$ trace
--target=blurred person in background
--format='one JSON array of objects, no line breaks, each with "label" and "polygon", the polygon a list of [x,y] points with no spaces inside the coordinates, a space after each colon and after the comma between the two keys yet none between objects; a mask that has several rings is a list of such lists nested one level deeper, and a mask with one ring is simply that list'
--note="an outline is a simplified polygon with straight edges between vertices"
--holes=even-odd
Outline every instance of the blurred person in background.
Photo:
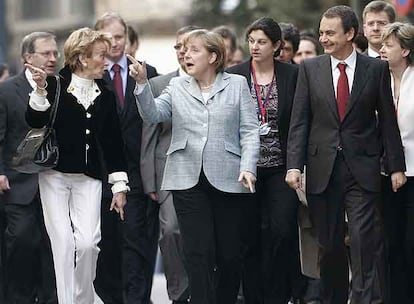
[{"label": "blurred person in background", "polygon": [[357,52],[362,54],[366,53],[366,51],[368,47],[368,41],[366,37],[361,33],[358,33],[355,38],[353,42],[353,45],[355,49]]},{"label": "blurred person in background", "polygon": [[[127,193],[127,204],[125,208],[125,221],[121,222],[114,214],[108,212],[111,192],[108,184],[104,182],[102,207],[102,232],[101,253],[98,260],[97,278],[94,283],[98,294],[104,302],[143,304],[148,304],[150,300],[151,289],[157,251],[158,235],[158,204],[149,201],[143,190],[140,163],[142,124],[133,93],[135,82],[128,74],[128,66],[130,62],[127,58],[125,52],[127,41],[127,25],[121,16],[115,13],[109,12],[102,15],[95,23],[95,29],[111,35],[112,46],[106,55],[108,65],[103,77],[109,87],[116,95],[116,110],[121,126],[122,137],[124,142],[124,151],[128,168],[129,184],[131,191]],[[155,68],[147,64],[147,71],[150,78],[158,75]]]},{"label": "blurred person in background", "polygon": [[190,304],[224,304],[235,303],[240,285],[242,255],[244,248],[244,227],[248,221],[249,211],[255,206],[249,192],[254,192],[256,168],[259,152],[259,132],[254,107],[245,78],[223,72],[226,53],[223,40],[220,35],[204,30],[196,30],[187,34],[184,41],[186,72],[191,76],[174,77],[165,91],[157,99],[153,98],[147,81],[145,66],[136,62],[129,68],[137,83],[135,92],[140,112],[144,120],[154,123],[171,120],[172,124],[172,139],[168,151],[162,186],[162,190],[171,190],[183,242],[186,269],[189,276],[190,288]]},{"label": "blurred person in background", "polygon": [[396,12],[394,7],[390,2],[379,0],[368,2],[368,4],[365,7],[362,14],[363,24],[363,30],[364,34],[367,39],[368,43],[368,49],[363,53],[371,57],[380,58],[379,51],[382,45],[382,39],[381,35],[384,28],[387,24],[395,22],[396,16]]},{"label": "blurred person in background", "polygon": [[[115,108],[116,102],[115,96],[102,79],[106,65],[105,58],[112,41],[100,32],[85,27],[73,32],[66,40],[64,46],[64,68],[58,73],[61,87],[54,128],[59,149],[59,159],[55,168],[39,173],[39,187],[46,228],[50,238],[55,269],[58,300],[59,304],[94,304],[95,294],[93,283],[96,273],[96,266],[99,250],[98,243],[101,237],[100,228],[102,189],[102,180],[107,180],[111,183],[113,196],[110,209],[114,209],[123,220],[128,180],[125,159],[123,155],[123,145],[119,123]],[[26,62],[26,66],[31,72],[36,85],[30,96],[25,119],[32,128],[42,128],[48,123],[52,106],[55,101],[57,82],[55,76],[48,77],[45,71]],[[109,175],[105,174],[103,167],[107,168]]]},{"label": "blurred person in background", "polygon": [[233,55],[232,59],[228,67],[236,65],[242,63],[245,59],[245,54],[243,48],[241,46],[237,46],[236,50]]},{"label": "blurred person in background", "polygon": [[128,54],[135,58],[139,47],[139,38],[138,34],[132,26],[128,25],[127,26],[127,31],[128,35],[127,36],[127,40],[125,48],[125,54]]},{"label": "blurred person in background", "polygon": [[223,39],[225,44],[226,52],[225,67],[228,67],[231,63],[235,52],[237,48],[237,36],[233,29],[227,26],[223,25],[222,25],[212,29],[212,31],[220,35]]},{"label": "blurred person in background", "polygon": [[258,262],[250,267],[246,275],[248,279],[243,281],[246,303],[253,303],[260,302],[261,295],[257,296],[255,301],[250,300],[253,288],[248,288],[257,284],[262,284],[256,290],[262,290],[265,304],[286,304],[293,295],[295,304],[302,303],[301,299],[303,294],[304,282],[300,268],[298,239],[297,216],[299,201],[295,191],[291,189],[284,181],[286,170],[286,149],[290,118],[298,71],[297,66],[288,64],[275,59],[281,51],[282,45],[282,35],[281,30],[277,22],[270,18],[261,18],[250,24],[245,32],[251,58],[243,63],[229,68],[227,72],[242,75],[246,78],[250,89],[250,93],[256,105],[254,112],[260,125],[260,156],[257,170],[256,197],[258,210],[249,215],[249,229],[253,239],[258,236],[254,245],[250,244],[250,250],[256,251]]},{"label": "blurred person in background", "polygon": [[390,270],[390,303],[401,303],[414,304],[414,224],[413,220],[414,216],[414,127],[413,123],[414,111],[413,97],[414,93],[414,25],[396,22],[385,26],[382,33],[383,42],[380,51],[381,59],[388,62],[391,75],[391,85],[398,124],[405,154],[407,183],[397,192],[392,191],[390,176],[383,176],[383,209],[384,226],[387,248],[387,260]]},{"label": "blurred person in background", "polygon": [[8,65],[4,63],[0,63],[0,82],[4,81],[6,79],[10,76],[9,71]]},{"label": "blurred person in background", "polygon": [[[141,168],[144,191],[154,201],[159,202],[159,221],[160,229],[159,246],[162,254],[164,270],[167,282],[167,289],[170,300],[175,304],[183,304],[187,302],[189,295],[188,278],[184,265],[184,254],[182,246],[182,239],[179,228],[176,213],[173,202],[173,194],[169,191],[161,190],[162,179],[167,155],[167,151],[171,141],[171,121],[166,121],[154,125],[143,121],[141,155]],[[186,34],[194,30],[199,29],[199,27],[190,25],[180,28],[176,34],[176,42],[174,46],[178,65],[178,69],[169,73],[149,79],[149,83],[154,97],[158,97],[167,86],[172,78],[187,75],[185,71],[186,68],[184,58],[185,53],[184,40]]]},{"label": "blurred person in background", "polygon": [[298,49],[294,56],[293,60],[296,64],[300,64],[304,59],[316,57],[318,54],[319,44],[317,40],[313,37],[309,35],[301,35]]},{"label": "blurred person in background", "polygon": [[[0,275],[4,275],[5,303],[34,303],[36,298],[37,303],[57,303],[56,287],[50,242],[44,224],[38,190],[38,174],[31,174],[19,173],[12,168],[11,161],[17,148],[29,129],[25,116],[29,95],[36,85],[30,69],[24,69],[23,71],[0,84],[0,209],[4,207],[5,217],[5,226],[0,232],[2,241],[0,245],[3,256],[2,267]],[[36,67],[41,68],[49,75],[53,75],[56,70],[58,58],[58,52],[55,35],[47,32],[33,32],[24,37],[21,44],[21,56],[23,63],[28,63]]]},{"label": "blurred person in background", "polygon": [[282,33],[282,42],[283,40],[282,48],[279,55],[277,57],[278,60],[283,62],[290,63],[294,63],[293,59],[298,49],[300,40],[300,35],[299,31],[297,27],[291,23],[280,23],[279,25],[281,29]]}]

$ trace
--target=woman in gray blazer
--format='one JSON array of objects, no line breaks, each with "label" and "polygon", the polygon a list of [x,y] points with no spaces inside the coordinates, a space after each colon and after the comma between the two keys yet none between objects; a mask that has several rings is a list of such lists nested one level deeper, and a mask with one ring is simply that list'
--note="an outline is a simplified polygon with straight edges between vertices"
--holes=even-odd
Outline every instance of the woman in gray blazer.
[{"label": "woman in gray blazer", "polygon": [[139,111],[144,120],[154,123],[172,119],[172,137],[165,167],[162,189],[172,191],[179,224],[183,238],[186,266],[190,282],[191,304],[236,303],[240,279],[240,267],[243,249],[241,245],[244,237],[244,223],[253,202],[248,192],[254,192],[256,169],[259,154],[259,131],[253,103],[246,80],[241,76],[224,73],[225,46],[221,36],[205,30],[196,30],[189,33],[184,42],[186,49],[185,60],[187,76],[173,78],[167,88],[158,98],[154,99],[147,83],[145,66],[130,58],[134,62],[130,67],[130,73],[137,83],[135,91]]}]

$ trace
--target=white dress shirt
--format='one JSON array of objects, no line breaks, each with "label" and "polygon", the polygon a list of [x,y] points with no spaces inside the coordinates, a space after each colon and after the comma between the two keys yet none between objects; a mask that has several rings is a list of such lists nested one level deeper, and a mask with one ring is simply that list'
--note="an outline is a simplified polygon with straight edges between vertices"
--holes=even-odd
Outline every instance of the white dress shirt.
[{"label": "white dress shirt", "polygon": [[339,60],[335,58],[332,56],[330,56],[331,60],[332,75],[335,94],[336,97],[337,95],[337,87],[340,74],[340,71],[337,65],[340,63],[345,63],[346,65],[346,69],[345,71],[347,75],[348,81],[349,90],[350,94],[352,92],[352,88],[355,71],[357,55],[355,49],[354,49],[350,55],[344,60]]}]

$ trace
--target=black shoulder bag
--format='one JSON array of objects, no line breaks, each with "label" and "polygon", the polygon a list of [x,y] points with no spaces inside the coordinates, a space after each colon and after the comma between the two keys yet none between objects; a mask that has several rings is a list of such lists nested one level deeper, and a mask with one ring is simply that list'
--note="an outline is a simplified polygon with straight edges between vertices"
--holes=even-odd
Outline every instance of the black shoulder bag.
[{"label": "black shoulder bag", "polygon": [[59,76],[56,76],[56,90],[55,99],[51,109],[49,121],[45,127],[41,128],[33,128],[29,130],[25,137],[19,145],[13,158],[11,167],[19,172],[32,174],[54,168],[57,164],[59,156],[59,151],[54,128],[53,128],[58,107],[60,92],[60,81]]}]

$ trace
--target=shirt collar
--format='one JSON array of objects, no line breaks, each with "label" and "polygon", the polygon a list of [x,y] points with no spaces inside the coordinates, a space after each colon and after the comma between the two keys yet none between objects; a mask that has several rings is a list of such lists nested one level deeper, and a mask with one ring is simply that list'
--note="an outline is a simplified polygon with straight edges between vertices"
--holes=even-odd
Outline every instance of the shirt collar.
[{"label": "shirt collar", "polygon": [[331,64],[333,72],[337,67],[338,63],[346,63],[347,67],[348,67],[353,70],[355,70],[356,64],[357,55],[355,49],[353,49],[353,50],[349,56],[344,60],[339,60],[336,58],[332,56],[330,56],[331,60]]},{"label": "shirt collar", "polygon": [[368,49],[367,53],[369,57],[378,58],[376,57],[380,56],[380,54],[371,48],[369,46]]},{"label": "shirt collar", "polygon": [[111,61],[110,59],[107,59],[108,63],[108,71],[112,71],[112,68],[115,63],[116,63],[120,66],[122,71],[126,71],[128,67],[127,58],[124,54],[118,62]]}]

